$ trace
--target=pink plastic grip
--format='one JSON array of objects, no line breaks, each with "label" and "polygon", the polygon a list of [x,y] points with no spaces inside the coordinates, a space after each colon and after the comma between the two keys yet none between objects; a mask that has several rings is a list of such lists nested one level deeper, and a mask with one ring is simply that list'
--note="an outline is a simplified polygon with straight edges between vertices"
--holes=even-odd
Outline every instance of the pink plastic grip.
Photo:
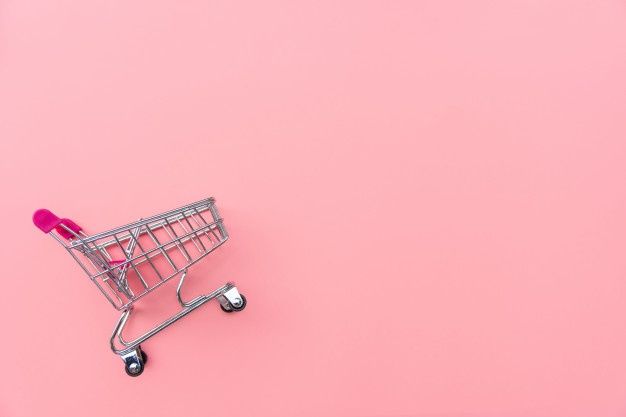
[{"label": "pink plastic grip", "polygon": [[[56,230],[58,234],[68,240],[76,237],[75,234],[77,234],[83,229],[70,219],[60,218],[55,215],[50,211],[46,209],[38,209],[33,215],[33,223],[41,230],[46,233],[48,233],[54,229]],[[71,231],[65,229],[62,225],[71,230]]]}]

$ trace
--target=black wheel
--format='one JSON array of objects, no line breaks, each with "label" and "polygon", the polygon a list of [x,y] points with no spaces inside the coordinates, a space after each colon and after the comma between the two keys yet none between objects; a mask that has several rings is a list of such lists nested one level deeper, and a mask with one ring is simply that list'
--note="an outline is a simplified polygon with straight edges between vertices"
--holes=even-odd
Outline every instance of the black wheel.
[{"label": "black wheel", "polygon": [[237,307],[236,307],[229,303],[229,309],[227,309],[221,304],[220,303],[220,307],[224,312],[228,313],[231,313],[241,311],[246,307],[247,303],[246,297],[242,294],[240,294],[242,301],[242,302],[241,306]]}]

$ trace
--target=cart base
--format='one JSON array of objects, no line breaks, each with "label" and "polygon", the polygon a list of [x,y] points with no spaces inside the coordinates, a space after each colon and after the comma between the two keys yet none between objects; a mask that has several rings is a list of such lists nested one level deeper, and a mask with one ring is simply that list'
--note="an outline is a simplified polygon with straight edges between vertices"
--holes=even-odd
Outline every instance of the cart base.
[{"label": "cart base", "polygon": [[217,299],[222,310],[228,313],[242,311],[246,306],[247,300],[238,290],[234,283],[230,282],[208,294],[201,295],[187,302],[182,299],[181,290],[187,273],[185,269],[181,275],[176,294],[181,307],[180,311],[154,327],[132,341],[126,341],[122,335],[124,329],[132,312],[132,306],[123,312],[115,327],[110,340],[110,345],[113,352],[121,357],[127,374],[134,377],[139,376],[143,371],[148,358],[141,348],[140,344],[206,303],[213,299]]}]

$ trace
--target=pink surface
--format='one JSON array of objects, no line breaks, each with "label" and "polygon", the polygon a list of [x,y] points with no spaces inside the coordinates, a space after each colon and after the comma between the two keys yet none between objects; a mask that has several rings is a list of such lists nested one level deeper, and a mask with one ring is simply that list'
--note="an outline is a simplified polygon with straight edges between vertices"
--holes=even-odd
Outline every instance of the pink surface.
[{"label": "pink surface", "polygon": [[[0,415],[4,417],[61,416],[440,416],[622,416],[626,414],[626,12],[624,1],[261,1],[52,1],[4,0],[0,5],[0,178],[3,197],[2,371],[0,375]],[[215,304],[199,311],[144,345],[150,364],[140,379],[129,379],[106,343],[117,315],[60,246],[33,226],[30,215],[41,206],[74,220],[89,234],[211,195],[215,196],[231,232],[231,241],[191,272],[190,294],[233,278],[248,298],[248,309],[239,315],[224,315]],[[134,330],[170,312],[175,302],[171,292],[161,292],[166,301],[148,304]]]}]

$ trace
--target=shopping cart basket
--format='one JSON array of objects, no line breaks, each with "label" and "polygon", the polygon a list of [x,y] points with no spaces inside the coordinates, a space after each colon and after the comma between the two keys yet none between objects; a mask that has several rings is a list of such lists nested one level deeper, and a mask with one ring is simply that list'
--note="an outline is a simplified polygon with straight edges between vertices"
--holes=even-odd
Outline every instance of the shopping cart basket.
[{"label": "shopping cart basket", "polygon": [[[101,233],[86,235],[80,226],[68,219],[58,217],[45,208],[34,212],[33,219],[36,226],[53,237],[65,248],[114,307],[122,312],[110,339],[111,349],[123,359],[127,375],[138,376],[143,372],[147,356],[142,350],[140,344],[212,299],[217,299],[223,311],[234,312],[244,310],[247,301],[233,283],[229,282],[209,293],[185,301],[180,294],[189,268],[224,243],[229,237],[212,197],[198,202]],[[131,314],[134,303],[176,276],[180,277],[175,293],[181,308],[178,312],[132,341],[125,340],[122,334]]]}]

